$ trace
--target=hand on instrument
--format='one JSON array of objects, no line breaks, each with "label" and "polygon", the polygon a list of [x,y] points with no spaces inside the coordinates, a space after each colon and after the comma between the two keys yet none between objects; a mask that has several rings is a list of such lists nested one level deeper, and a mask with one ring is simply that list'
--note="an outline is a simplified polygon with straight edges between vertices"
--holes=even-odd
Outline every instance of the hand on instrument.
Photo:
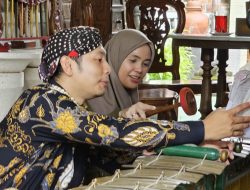
[{"label": "hand on instrument", "polygon": [[226,164],[230,164],[230,160],[233,160],[234,158],[233,150],[234,148],[234,144],[233,142],[217,141],[205,141],[204,143],[199,146],[206,147],[215,148],[220,151],[220,159],[218,160],[225,162]]},{"label": "hand on instrument", "polygon": [[243,116],[237,115],[242,111],[250,108],[250,102],[246,102],[246,103],[241,104],[233,108],[228,110],[222,109],[218,109],[209,114],[203,121],[204,122],[205,130],[205,135],[204,140],[219,140],[226,137],[235,136],[242,136],[244,133],[244,129],[248,127],[250,122],[250,116]]},{"label": "hand on instrument", "polygon": [[135,104],[126,109],[123,110],[119,112],[119,116],[126,118],[135,119],[146,118],[146,116],[145,112],[149,110],[155,110],[156,108],[156,107],[151,105],[145,104],[141,102],[139,102]]},{"label": "hand on instrument", "polygon": [[149,156],[154,155],[157,153],[153,150],[143,150],[142,154],[145,156]]}]

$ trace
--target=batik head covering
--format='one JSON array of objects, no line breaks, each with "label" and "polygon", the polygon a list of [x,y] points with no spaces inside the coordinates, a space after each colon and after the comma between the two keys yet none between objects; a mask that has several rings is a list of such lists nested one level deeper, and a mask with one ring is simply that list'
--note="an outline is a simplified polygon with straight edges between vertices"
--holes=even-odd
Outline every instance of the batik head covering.
[{"label": "batik head covering", "polygon": [[44,49],[42,55],[41,62],[38,69],[40,79],[46,83],[54,74],[58,66],[60,59],[63,55],[68,55],[66,56],[77,58],[85,54],[90,52],[98,47],[102,44],[102,40],[98,29],[92,27],[86,26],[79,26],[60,31],[54,35],[49,39],[47,44]]},{"label": "batik head covering", "polygon": [[127,56],[136,49],[146,44],[148,44],[151,50],[151,65],[154,58],[155,52],[153,44],[146,36],[146,35],[141,32],[137,30],[131,29],[124,29],[119,32],[112,37],[105,46],[106,51],[107,55],[107,60],[111,67],[110,81],[107,89],[102,97],[95,98],[88,101],[88,104],[92,110],[98,113],[103,114],[108,114],[117,115],[118,111],[129,107],[133,104],[139,102],[138,94],[138,89],[129,90],[124,87],[121,83],[119,79],[118,74],[121,65]]}]

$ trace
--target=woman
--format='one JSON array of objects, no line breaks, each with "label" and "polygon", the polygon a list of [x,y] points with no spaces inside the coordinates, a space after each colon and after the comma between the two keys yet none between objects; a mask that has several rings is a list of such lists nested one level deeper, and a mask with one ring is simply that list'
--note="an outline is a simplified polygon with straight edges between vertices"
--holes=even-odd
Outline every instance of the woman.
[{"label": "woman", "polygon": [[[132,118],[136,119],[140,117],[145,118],[145,111],[154,109],[156,107],[139,102],[138,91],[138,85],[141,81],[148,71],[153,61],[154,51],[153,43],[140,31],[132,29],[126,29],[117,33],[109,40],[105,46],[107,60],[111,68],[111,72],[109,78],[109,85],[103,96],[88,100],[88,105],[92,111],[102,114],[111,115],[115,117],[120,116],[127,118]],[[126,151],[115,151],[111,149],[103,147],[99,148],[95,147],[92,152],[93,155],[91,161],[95,164],[90,164],[96,167],[89,167],[88,181],[91,181],[92,177],[109,175],[113,173],[115,169],[120,168],[122,164],[127,164],[133,161],[141,153]],[[105,159],[100,160],[95,160],[95,158],[100,158],[102,155]]]},{"label": "woman", "polygon": [[142,80],[148,71],[153,61],[154,57],[154,47],[152,42],[141,32],[137,30],[131,29],[126,29],[119,32],[113,36],[111,40],[109,40],[105,46],[106,51],[107,55],[107,60],[111,67],[110,82],[107,90],[103,96],[89,100],[88,104],[93,111],[102,114],[106,114],[116,116],[120,115],[121,116],[129,118],[134,118],[136,119],[140,117],[145,118],[145,111],[155,109],[155,107],[150,105],[144,104],[139,102],[138,91],[138,85]]}]

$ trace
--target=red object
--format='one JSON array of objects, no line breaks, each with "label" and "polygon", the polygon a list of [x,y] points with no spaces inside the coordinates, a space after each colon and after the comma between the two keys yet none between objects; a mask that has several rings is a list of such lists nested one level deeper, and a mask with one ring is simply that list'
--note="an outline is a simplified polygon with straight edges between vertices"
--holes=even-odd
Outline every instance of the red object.
[{"label": "red object", "polygon": [[226,33],[228,32],[227,27],[227,16],[215,16],[215,31],[218,32],[222,33]]},{"label": "red object", "polygon": [[73,50],[67,55],[70,57],[78,57],[79,56],[78,52],[77,52],[74,50]]},{"label": "red object", "polygon": [[197,107],[196,102],[193,91],[189,88],[185,87],[181,89],[179,93],[180,99],[180,103],[182,108],[187,115],[194,115],[197,111]]},{"label": "red object", "polygon": [[10,48],[9,44],[6,42],[3,46],[0,42],[0,52],[8,52],[8,51]]}]

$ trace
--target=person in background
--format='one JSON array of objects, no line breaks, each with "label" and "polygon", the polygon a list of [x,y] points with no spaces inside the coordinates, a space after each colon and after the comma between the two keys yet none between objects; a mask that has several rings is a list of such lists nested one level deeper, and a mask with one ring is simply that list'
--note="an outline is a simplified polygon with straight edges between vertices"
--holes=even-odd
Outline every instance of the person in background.
[{"label": "person in background", "polygon": [[85,106],[86,101],[94,97],[103,95],[108,84],[108,77],[111,70],[106,60],[106,53],[103,47],[100,35],[97,29],[85,26],[81,26],[63,30],[50,37],[46,46],[43,51],[39,71],[39,76],[45,83],[24,91],[14,104],[7,115],[0,124],[0,140],[1,144],[0,151],[0,189],[10,188],[23,189],[67,189],[79,186],[85,181],[87,164],[91,147],[104,146],[122,150],[139,151],[187,143],[199,144],[207,140],[216,140],[233,135],[240,136],[250,121],[250,116],[240,116],[236,114],[250,107],[250,103],[245,103],[226,111],[214,112],[202,121],[176,122],[164,122],[147,119],[136,120],[111,117],[90,111]]},{"label": "person in background", "polygon": [[[111,39],[106,43],[105,47],[107,60],[111,68],[108,87],[103,96],[98,97],[88,100],[87,102],[89,109],[100,114],[104,114],[116,117],[120,116],[126,118],[131,118],[135,119],[146,118],[145,111],[155,109],[155,107],[151,105],[145,104],[139,101],[138,90],[138,85],[142,80],[148,71],[153,61],[155,52],[153,43],[147,38],[145,34],[138,30],[132,29],[124,29],[113,35]],[[97,176],[101,177],[113,174],[117,168],[121,168],[121,165],[131,163],[142,153],[136,151],[118,150],[114,150],[107,147],[93,147],[91,156],[92,154],[91,162],[88,169],[88,181],[90,181]],[[144,153],[148,153],[145,150]]]},{"label": "person in background", "polygon": [[109,77],[109,83],[106,91],[103,96],[92,99],[91,98],[88,102],[90,109],[98,113],[111,115],[116,116],[120,115],[126,118],[146,118],[145,111],[155,109],[155,107],[150,105],[145,104],[139,101],[138,86],[148,71],[153,61],[155,53],[154,46],[152,42],[143,33],[138,30],[132,29],[124,29],[115,34],[105,45],[105,49],[107,53],[107,60],[111,68],[111,73]]},{"label": "person in background", "polygon": [[[226,109],[229,109],[238,105],[241,103],[245,102],[250,101],[250,87],[249,89],[250,83],[250,64],[248,63],[241,67],[237,73],[235,73],[233,83],[231,87],[228,89],[230,89],[229,98],[228,105],[227,103]],[[247,128],[244,132],[244,137],[249,138],[250,138],[250,128]],[[246,111],[239,113],[242,115],[248,115],[250,114],[250,110],[244,110]]]}]

